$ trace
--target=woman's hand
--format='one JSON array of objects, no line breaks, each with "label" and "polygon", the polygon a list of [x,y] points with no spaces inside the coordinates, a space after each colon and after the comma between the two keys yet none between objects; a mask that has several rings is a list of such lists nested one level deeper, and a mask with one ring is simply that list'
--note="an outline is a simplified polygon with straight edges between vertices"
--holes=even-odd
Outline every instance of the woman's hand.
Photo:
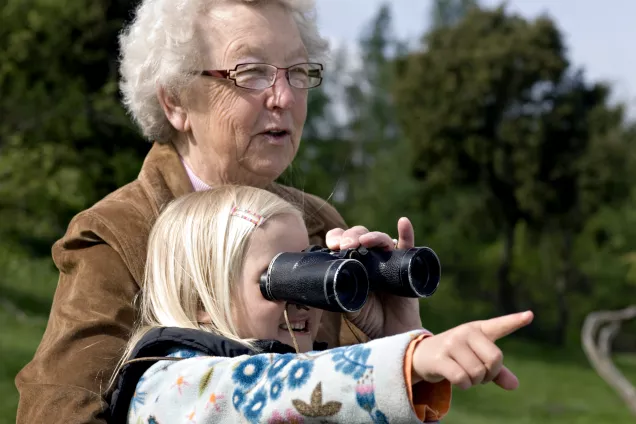
[{"label": "woman's hand", "polygon": [[493,342],[529,324],[533,319],[533,313],[528,311],[521,313],[513,314],[482,321],[476,321],[461,325],[443,333],[428,337],[418,342],[413,355],[412,368],[412,385],[422,380],[432,383],[436,383],[446,379],[452,384],[466,390],[474,385],[487,383],[491,381],[507,390],[513,390],[517,388],[519,383],[515,375],[503,365],[503,353]]},{"label": "woman's hand", "polygon": [[[347,318],[368,336],[372,339],[393,335],[416,329],[422,328],[418,299],[402,297],[380,292],[371,292],[365,305],[360,311],[347,314]],[[383,248],[390,251],[395,248],[393,240],[389,235],[379,232],[371,232],[363,226],[355,226],[345,231],[341,229],[333,229],[326,234],[326,241],[327,247],[333,250],[340,250],[362,246],[369,248]],[[415,246],[413,226],[407,218],[401,218],[397,223],[398,233],[397,249],[408,249]]]}]

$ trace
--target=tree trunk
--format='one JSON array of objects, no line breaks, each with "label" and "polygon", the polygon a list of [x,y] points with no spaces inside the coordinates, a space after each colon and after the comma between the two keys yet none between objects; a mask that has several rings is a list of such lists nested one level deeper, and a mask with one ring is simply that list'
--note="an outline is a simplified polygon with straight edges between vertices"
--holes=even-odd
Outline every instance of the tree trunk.
[{"label": "tree trunk", "polygon": [[[636,318],[636,305],[617,311],[599,311],[591,313],[586,317],[581,334],[583,349],[593,367],[602,379],[606,381],[617,393],[625,403],[635,417],[636,415],[636,388],[613,363],[611,356],[611,344],[620,327],[621,322]],[[596,337],[599,327],[603,327],[598,338]]]},{"label": "tree trunk", "polygon": [[503,314],[509,314],[518,312],[516,306],[515,291],[510,279],[510,274],[512,266],[516,221],[506,224],[504,235],[504,243],[501,262],[497,273],[498,283],[498,297],[499,307]]}]

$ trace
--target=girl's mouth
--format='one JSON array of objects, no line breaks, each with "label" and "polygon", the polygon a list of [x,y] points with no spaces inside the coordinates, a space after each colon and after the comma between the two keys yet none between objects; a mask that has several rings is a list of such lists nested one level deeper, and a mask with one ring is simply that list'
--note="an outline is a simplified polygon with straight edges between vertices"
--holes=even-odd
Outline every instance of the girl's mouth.
[{"label": "girl's mouth", "polygon": [[[290,322],[291,330],[295,332],[304,333],[308,332],[308,323],[307,319],[302,321],[296,322]],[[279,329],[286,331],[289,331],[289,327],[284,323],[279,325]]]}]

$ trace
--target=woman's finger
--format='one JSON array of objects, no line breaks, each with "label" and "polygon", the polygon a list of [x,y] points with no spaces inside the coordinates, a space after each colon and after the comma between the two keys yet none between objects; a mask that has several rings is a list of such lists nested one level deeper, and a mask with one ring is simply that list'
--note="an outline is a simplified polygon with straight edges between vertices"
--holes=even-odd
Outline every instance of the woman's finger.
[{"label": "woman's finger", "polygon": [[392,250],[394,247],[394,242],[388,234],[375,231],[377,232],[371,232],[364,234],[359,237],[359,241],[362,246],[369,248],[383,248],[387,250]]},{"label": "woman's finger", "polygon": [[360,246],[359,238],[364,234],[369,233],[369,231],[366,227],[362,226],[355,226],[343,232],[340,242],[340,249],[356,248]]},{"label": "woman's finger", "polygon": [[484,364],[468,344],[461,344],[451,349],[449,353],[450,357],[460,366],[461,366],[469,377],[472,385],[480,384],[484,378],[488,370],[486,368]]},{"label": "woman's finger", "polygon": [[340,228],[336,228],[327,232],[325,238],[326,244],[329,249],[334,250],[339,250],[342,237],[345,230]]},{"label": "woman's finger", "polygon": [[397,228],[398,226],[398,240],[397,249],[409,249],[415,246],[415,240],[414,229],[409,219],[405,217],[403,217],[398,220]]},{"label": "woman's finger", "polygon": [[493,381],[500,373],[503,366],[503,354],[501,350],[481,332],[475,332],[468,339],[468,345],[485,367],[486,371],[482,381],[483,384]]}]

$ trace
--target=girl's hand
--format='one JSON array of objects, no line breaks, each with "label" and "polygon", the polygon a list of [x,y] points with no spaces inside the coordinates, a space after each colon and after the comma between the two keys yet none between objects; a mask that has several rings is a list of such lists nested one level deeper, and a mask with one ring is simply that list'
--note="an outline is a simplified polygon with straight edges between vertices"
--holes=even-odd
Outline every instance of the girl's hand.
[{"label": "girl's hand", "polygon": [[493,342],[529,324],[533,319],[533,313],[528,311],[521,313],[513,314],[482,321],[476,321],[461,325],[445,332],[424,339],[418,342],[413,355],[412,368],[412,384],[423,380],[432,383],[436,383],[446,379],[452,384],[466,390],[474,385],[487,383],[492,381],[499,386],[507,390],[515,390],[518,386],[519,382],[516,376],[503,365],[503,353]]},{"label": "girl's hand", "polygon": [[[419,299],[396,296],[385,293],[377,293],[371,292],[364,307],[358,312],[347,314],[347,318],[370,338],[373,339],[397,334],[416,329],[422,328],[419,307]],[[333,250],[340,250],[362,246],[369,248],[382,248],[388,250],[395,250],[394,242],[389,235],[379,232],[371,232],[363,226],[355,226],[345,231],[341,229],[333,229],[326,234],[326,241],[327,247]],[[413,226],[407,218],[402,218],[397,222],[398,236],[397,249],[408,249],[415,246]]]}]

